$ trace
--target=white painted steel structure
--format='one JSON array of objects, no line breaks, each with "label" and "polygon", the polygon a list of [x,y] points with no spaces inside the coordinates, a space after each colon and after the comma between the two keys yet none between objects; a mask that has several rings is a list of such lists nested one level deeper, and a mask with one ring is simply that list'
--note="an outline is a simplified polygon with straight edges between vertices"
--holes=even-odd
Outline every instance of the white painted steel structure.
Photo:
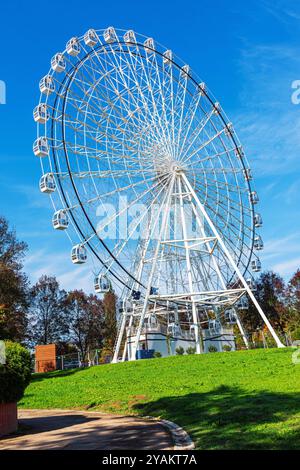
[{"label": "white painted steel structure", "polygon": [[[54,227],[66,230],[73,244],[72,261],[77,264],[85,263],[88,253],[93,264],[97,292],[106,292],[110,285],[114,285],[126,305],[119,314],[119,334],[115,349],[114,361],[118,360],[122,351],[122,358],[134,359],[149,316],[155,316],[163,326],[178,320],[184,335],[190,334],[198,353],[203,351],[203,329],[207,329],[209,318],[223,321],[226,308],[236,306],[236,321],[247,347],[247,338],[239,318],[237,307],[248,294],[279,347],[283,346],[252,293],[248,269],[258,272],[262,266],[255,251],[263,249],[263,242],[257,231],[262,224],[262,217],[255,211],[258,197],[252,186],[252,174],[244,152],[232,125],[219,104],[194,72],[167,48],[132,31],[121,31],[110,27],[105,30],[88,30],[83,36],[70,38],[65,50],[53,56],[49,73],[40,80],[41,99],[34,111],[34,118],[37,123],[37,138],[34,144],[34,154],[40,157],[43,175],[51,175],[52,186],[47,186],[44,192],[50,195],[55,212]],[[134,344],[128,355],[125,330],[135,328]]]}]

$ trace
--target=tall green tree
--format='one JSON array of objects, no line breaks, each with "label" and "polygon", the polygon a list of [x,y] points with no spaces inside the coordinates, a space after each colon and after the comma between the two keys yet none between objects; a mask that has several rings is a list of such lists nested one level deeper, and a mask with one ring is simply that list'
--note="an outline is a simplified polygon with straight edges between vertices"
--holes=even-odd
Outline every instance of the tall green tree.
[{"label": "tall green tree", "polygon": [[28,281],[26,275],[22,272],[24,256],[28,246],[23,242],[17,240],[15,231],[10,229],[8,222],[4,217],[0,217],[0,339],[8,339],[20,342],[24,341],[26,337],[26,332],[27,320],[26,315],[28,304],[27,291],[28,293]]},{"label": "tall green tree", "polygon": [[38,281],[30,290],[29,328],[28,335],[31,341],[35,344],[44,344],[57,343],[64,340],[69,331],[69,312],[67,300],[67,294],[65,290],[59,288],[59,284],[55,277],[43,275]]},{"label": "tall green tree", "polygon": [[116,305],[117,299],[115,293],[112,291],[105,293],[103,300],[104,316],[104,345],[107,350],[111,353],[113,352],[114,344],[116,339],[117,331]]},{"label": "tall green tree", "polygon": [[[286,323],[285,317],[286,311],[286,288],[283,279],[277,274],[272,271],[268,271],[262,273],[255,283],[256,289],[255,296],[264,312],[265,313],[275,329],[283,333],[285,329]],[[249,300],[249,309],[246,311],[241,313],[241,318],[247,330],[253,332],[257,329],[263,327],[263,321],[252,302]]]},{"label": "tall green tree", "polygon": [[75,290],[68,293],[69,323],[69,339],[71,343],[76,345],[81,354],[83,360],[87,360],[89,352],[95,349],[101,348],[102,344],[104,329],[104,311],[102,302],[96,295],[87,295],[81,290]]},{"label": "tall green tree", "polygon": [[287,329],[292,335],[293,339],[300,339],[300,270],[297,270],[290,280],[287,286],[286,295],[287,308],[285,318],[287,325]]}]

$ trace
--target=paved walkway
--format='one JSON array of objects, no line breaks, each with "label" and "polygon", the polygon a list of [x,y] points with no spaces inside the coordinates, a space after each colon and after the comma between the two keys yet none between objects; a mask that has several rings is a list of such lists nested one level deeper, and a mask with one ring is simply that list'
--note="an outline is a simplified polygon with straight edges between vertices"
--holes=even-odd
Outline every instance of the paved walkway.
[{"label": "paved walkway", "polygon": [[18,410],[20,429],[19,434],[0,439],[0,450],[35,450],[39,449],[86,450],[122,450],[126,449],[133,450],[141,449],[150,450],[165,450],[173,448],[171,437],[162,425],[157,422],[143,420],[139,418],[104,414],[95,412],[50,410]]}]

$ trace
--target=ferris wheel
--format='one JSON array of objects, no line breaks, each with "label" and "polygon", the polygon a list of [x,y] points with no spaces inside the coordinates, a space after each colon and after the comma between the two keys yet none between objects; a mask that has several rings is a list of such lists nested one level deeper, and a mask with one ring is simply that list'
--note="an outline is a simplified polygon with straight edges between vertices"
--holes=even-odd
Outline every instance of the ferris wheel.
[{"label": "ferris wheel", "polygon": [[40,158],[43,173],[40,182],[40,191],[50,195],[54,209],[52,225],[57,230],[66,230],[72,243],[71,260],[75,265],[90,261],[94,271],[96,292],[104,294],[114,286],[124,303],[115,355],[116,360],[128,322],[136,325],[135,347],[131,359],[137,350],[144,323],[150,312],[163,315],[173,309],[185,309],[193,329],[197,351],[200,353],[201,311],[209,306],[218,309],[238,305],[248,294],[278,345],[283,346],[251,291],[252,272],[258,272],[262,267],[257,253],[264,247],[259,231],[263,220],[255,208],[259,198],[252,186],[252,174],[244,152],[232,125],[220,105],[197,76],[168,49],[142,35],[109,27],[105,30],[89,30],[81,37],[73,37],[67,42],[65,50],[52,56],[50,72],[40,80],[40,101],[34,110],[34,119],[37,123],[37,137],[33,146],[34,154]]}]

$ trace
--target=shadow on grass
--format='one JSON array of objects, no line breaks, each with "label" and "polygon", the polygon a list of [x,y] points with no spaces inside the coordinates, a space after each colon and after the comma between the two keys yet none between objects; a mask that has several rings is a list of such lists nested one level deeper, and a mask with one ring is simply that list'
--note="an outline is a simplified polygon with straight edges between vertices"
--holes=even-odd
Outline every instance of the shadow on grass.
[{"label": "shadow on grass", "polygon": [[31,382],[37,382],[50,378],[63,378],[69,376],[70,376],[79,372],[86,370],[85,368],[75,368],[77,369],[59,370],[42,373],[33,373],[31,378]]},{"label": "shadow on grass", "polygon": [[134,405],[135,410],[144,415],[160,416],[175,422],[185,428],[191,435],[195,442],[198,449],[277,449],[281,450],[300,449],[300,393],[291,394],[277,393],[267,391],[249,392],[237,387],[221,386],[210,392],[204,393],[196,393],[180,396],[165,397],[151,402]]}]

